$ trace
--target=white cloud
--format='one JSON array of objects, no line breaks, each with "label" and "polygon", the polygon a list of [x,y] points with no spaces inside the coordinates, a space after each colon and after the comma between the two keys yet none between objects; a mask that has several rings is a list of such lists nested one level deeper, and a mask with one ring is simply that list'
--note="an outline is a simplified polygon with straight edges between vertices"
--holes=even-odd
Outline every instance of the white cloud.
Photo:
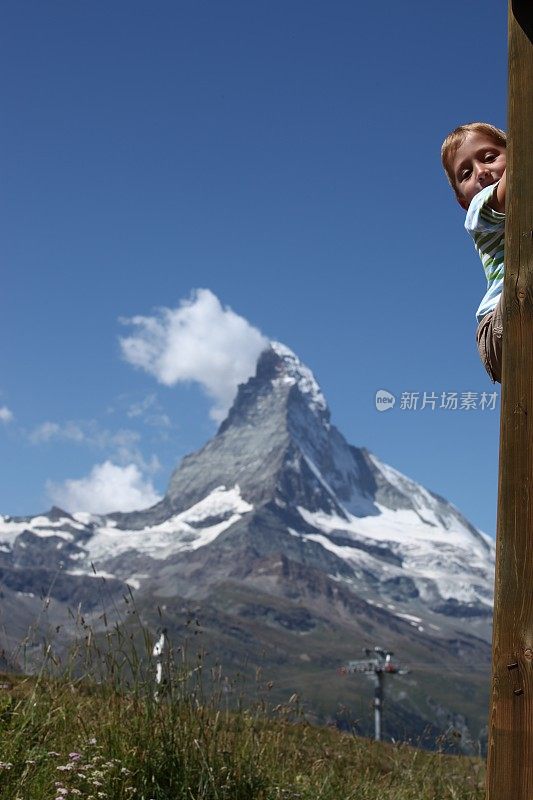
[{"label": "white cloud", "polygon": [[147,415],[144,420],[146,424],[151,426],[155,428],[166,429],[171,428],[172,424],[169,416],[163,413],[158,413],[156,414]]},{"label": "white cloud", "polygon": [[62,425],[49,421],[45,421],[28,434],[29,441],[33,444],[37,444],[46,443],[54,439],[69,441],[80,443],[86,443],[88,439],[87,432],[83,430],[79,424],[72,422],[68,422]]},{"label": "white cloud", "polygon": [[33,444],[43,444],[54,440],[65,441],[102,449],[132,450],[140,440],[140,433],[130,429],[121,429],[114,431],[101,428],[95,420],[87,421],[68,421],[64,423],[45,421],[28,433],[28,439]]},{"label": "white cloud", "polygon": [[142,472],[153,475],[161,469],[161,464],[156,455],[152,455],[148,460],[144,457],[139,447],[141,437],[138,432],[130,429],[120,429],[116,431],[101,428],[95,420],[90,420],[78,422],[70,421],[62,423],[47,421],[39,425],[27,434],[28,439],[33,445],[47,444],[54,441],[65,441],[105,452],[107,459],[106,463],[112,462],[120,464],[123,468],[134,465]]},{"label": "white cloud", "polygon": [[149,409],[153,408],[157,401],[156,394],[150,394],[140,401],[136,403],[131,404],[127,410],[127,416],[131,418],[142,417]]},{"label": "white cloud", "polygon": [[60,484],[47,483],[47,493],[53,503],[70,512],[83,511],[94,513],[109,513],[115,511],[129,512],[146,508],[158,502],[161,498],[150,481],[145,480],[138,466],[134,464],[120,466],[106,460],[104,463],[95,465],[88,476],[80,479],[69,479]]},{"label": "white cloud", "polygon": [[12,421],[14,417],[13,412],[6,406],[0,406],[0,422],[6,423],[6,424]]},{"label": "white cloud", "polygon": [[197,289],[189,300],[182,301],[177,309],[162,308],[153,316],[138,316],[120,321],[135,327],[133,335],[119,339],[123,355],[127,362],[148,372],[164,385],[171,386],[181,382],[197,381],[215,404],[210,412],[213,419],[221,421],[229,409],[238,385],[248,379],[254,372],[257,359],[261,351],[268,346],[268,340],[246,320],[227,307],[223,307],[217,297],[209,289]]},{"label": "white cloud", "polygon": [[172,427],[171,419],[162,411],[160,407],[155,394],[150,394],[139,402],[131,404],[127,409],[126,413],[129,418],[139,418],[147,425],[153,427],[166,429]]}]

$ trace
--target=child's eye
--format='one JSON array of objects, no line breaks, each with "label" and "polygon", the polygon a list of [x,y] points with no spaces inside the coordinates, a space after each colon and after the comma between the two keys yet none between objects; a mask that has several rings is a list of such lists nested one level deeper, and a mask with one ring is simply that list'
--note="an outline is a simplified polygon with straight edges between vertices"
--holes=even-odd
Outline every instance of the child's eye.
[{"label": "child's eye", "polygon": [[472,170],[466,169],[460,172],[459,179],[462,181],[466,180],[470,175]]},{"label": "child's eye", "polygon": [[495,160],[497,156],[497,154],[495,153],[489,152],[491,153],[486,153],[485,157],[485,161],[487,161],[491,162]]}]

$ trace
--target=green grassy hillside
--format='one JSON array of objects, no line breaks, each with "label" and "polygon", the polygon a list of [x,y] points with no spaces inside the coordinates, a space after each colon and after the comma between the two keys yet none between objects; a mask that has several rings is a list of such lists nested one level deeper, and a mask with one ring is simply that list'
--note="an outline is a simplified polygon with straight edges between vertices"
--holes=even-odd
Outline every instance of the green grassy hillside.
[{"label": "green grassy hillside", "polygon": [[[231,681],[218,670],[187,664],[181,652],[165,655],[162,684],[156,684],[153,660],[139,658],[110,636],[106,647],[102,642],[85,653],[85,676],[77,678],[81,652],[65,667],[48,649],[45,666],[39,676],[0,675],[0,799],[5,800],[205,800],[341,800],[472,800],[483,797],[484,766],[481,760],[418,750],[408,746],[376,743],[330,728],[313,726],[305,719],[296,696],[288,697],[286,702],[270,708],[267,683],[253,707],[241,705],[238,681]],[[151,653],[152,642],[147,641],[147,653]]]}]

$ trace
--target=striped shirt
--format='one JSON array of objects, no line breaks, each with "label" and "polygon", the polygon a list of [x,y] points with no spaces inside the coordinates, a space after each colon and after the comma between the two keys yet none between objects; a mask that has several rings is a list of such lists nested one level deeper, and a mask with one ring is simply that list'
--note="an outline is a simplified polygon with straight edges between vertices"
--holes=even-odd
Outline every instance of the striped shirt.
[{"label": "striped shirt", "polygon": [[503,289],[504,265],[505,214],[494,210],[489,204],[499,182],[486,187],[473,198],[469,206],[465,222],[465,228],[473,238],[476,249],[481,259],[487,281],[487,290],[478,308],[476,315],[478,322],[488,313],[493,310]]}]

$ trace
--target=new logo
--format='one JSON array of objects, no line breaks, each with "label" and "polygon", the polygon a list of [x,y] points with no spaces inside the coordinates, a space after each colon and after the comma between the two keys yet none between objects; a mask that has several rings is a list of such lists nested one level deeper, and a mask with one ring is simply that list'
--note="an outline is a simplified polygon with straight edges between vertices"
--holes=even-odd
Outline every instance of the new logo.
[{"label": "new logo", "polygon": [[396,401],[395,396],[389,392],[383,389],[376,391],[375,400],[375,406],[378,411],[385,411],[389,410],[393,408]]}]

